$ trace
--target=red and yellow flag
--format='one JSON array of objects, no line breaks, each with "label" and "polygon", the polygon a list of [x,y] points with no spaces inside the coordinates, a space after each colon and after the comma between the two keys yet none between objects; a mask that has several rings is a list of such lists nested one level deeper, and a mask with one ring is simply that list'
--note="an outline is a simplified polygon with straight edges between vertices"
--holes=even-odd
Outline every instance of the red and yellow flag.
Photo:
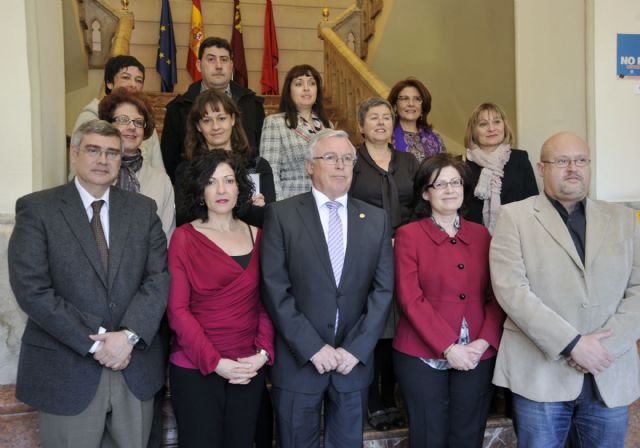
[{"label": "red and yellow flag", "polygon": [[198,59],[198,53],[200,44],[204,38],[204,34],[201,4],[201,0],[192,0],[191,27],[189,38],[189,47],[187,63],[187,70],[191,75],[194,81],[201,80],[201,75],[196,66],[196,62]]}]

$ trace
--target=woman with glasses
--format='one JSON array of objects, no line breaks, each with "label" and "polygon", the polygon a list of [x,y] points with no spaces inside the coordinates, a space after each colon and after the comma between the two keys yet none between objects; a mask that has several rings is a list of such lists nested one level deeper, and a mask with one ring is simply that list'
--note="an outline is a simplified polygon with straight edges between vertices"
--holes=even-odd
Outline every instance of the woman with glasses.
[{"label": "woman with glasses", "polygon": [[123,147],[123,151],[120,170],[116,182],[116,186],[128,191],[138,192],[153,199],[157,206],[157,212],[161,220],[163,229],[169,242],[175,226],[174,191],[169,178],[165,171],[151,166],[143,156],[140,147],[143,140],[151,136],[155,128],[151,105],[143,94],[118,87],[102,99],[98,109],[99,118],[109,122],[120,131]]},{"label": "woman with glasses", "polygon": [[457,447],[480,448],[483,443],[484,431],[492,396],[491,379],[502,330],[503,314],[491,290],[488,262],[490,235],[484,226],[466,220],[460,216],[461,207],[471,194],[468,169],[460,158],[447,154],[439,154],[423,161],[414,179],[414,212],[418,220],[397,229],[394,246],[397,296],[401,314],[393,344],[393,363],[400,387],[407,405],[409,420],[409,439],[411,447]]},{"label": "woman with glasses", "polygon": [[170,379],[173,406],[177,421],[180,447],[249,448],[254,447],[254,434],[264,391],[265,365],[274,361],[273,326],[261,302],[259,254],[261,231],[238,219],[238,209],[252,197],[253,187],[240,156],[222,149],[213,149],[192,160],[184,173],[185,202],[181,203],[183,216],[194,216],[193,220],[177,228],[169,247],[168,262],[171,279],[167,312],[171,328],[175,333],[170,356]]},{"label": "woman with glasses", "polygon": [[433,131],[432,125],[426,120],[431,109],[432,98],[430,93],[422,82],[414,78],[408,78],[395,84],[391,90],[388,99],[396,114],[396,124],[393,131],[392,145],[399,151],[413,153],[419,162],[436,154],[446,152],[446,148],[439,134]]},{"label": "woman with glasses", "polygon": [[[239,212],[239,216],[246,222],[255,226],[262,227],[265,204],[275,201],[275,191],[271,167],[265,158],[258,156],[250,146],[243,127],[239,109],[234,100],[223,92],[215,89],[208,89],[197,97],[187,118],[184,161],[175,169],[177,207],[183,201],[182,192],[183,174],[189,162],[215,148],[221,148],[238,155],[243,160],[244,166],[252,177],[257,191],[251,199],[250,204],[245,204]],[[178,212],[178,225],[190,221],[193,217],[183,216]]]},{"label": "woman with glasses", "polygon": [[277,200],[281,200],[298,194],[308,192],[311,187],[310,177],[305,168],[304,158],[306,149],[313,136],[323,129],[333,127],[328,119],[323,106],[323,97],[320,73],[313,67],[307,64],[295,66],[287,73],[282,90],[282,95],[278,113],[270,115],[264,120],[260,145],[260,154],[268,160],[273,170],[273,175]]},{"label": "woman with glasses", "polygon": [[[394,119],[392,105],[383,98],[369,98],[360,104],[358,112],[359,131],[364,136],[364,142],[356,151],[358,162],[354,169],[350,195],[385,210],[389,221],[389,227],[394,229],[407,222],[411,214],[411,204],[413,196],[413,179],[418,167],[418,162],[412,153],[395,151],[389,143],[393,127]],[[396,382],[391,360],[391,344],[398,318],[397,305],[393,304],[383,332],[376,346],[374,356],[374,379],[369,389],[368,406],[368,420],[371,427],[382,431],[389,430],[391,426],[400,427],[405,426],[405,421],[395,402],[395,386]]]},{"label": "woman with glasses", "polygon": [[483,224],[493,233],[497,211],[500,205],[525,199],[539,193],[533,170],[526,151],[511,148],[514,137],[506,116],[502,109],[494,103],[483,103],[476,107],[468,121],[464,142],[466,149],[467,164],[471,171],[471,178],[473,193],[465,217],[472,221]]}]

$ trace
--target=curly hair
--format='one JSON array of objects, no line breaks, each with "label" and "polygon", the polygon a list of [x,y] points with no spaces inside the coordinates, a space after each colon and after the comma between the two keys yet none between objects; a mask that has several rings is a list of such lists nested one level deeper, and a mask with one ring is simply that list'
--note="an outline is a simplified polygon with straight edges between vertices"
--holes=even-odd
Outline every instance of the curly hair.
[{"label": "curly hair", "polygon": [[[418,128],[432,129],[432,125],[427,120],[428,115],[430,112],[432,104],[432,97],[429,91],[424,84],[417,79],[412,77],[410,77],[396,83],[392,88],[388,96],[388,100],[395,110],[396,108],[398,97],[402,90],[407,87],[413,87],[418,90],[419,93],[422,98],[422,106],[421,108],[422,112],[416,123]],[[396,121],[398,121],[398,117],[396,111]]]},{"label": "curly hair", "polygon": [[98,111],[99,118],[113,124],[116,108],[122,104],[130,104],[137,108],[138,112],[142,115],[146,124],[144,131],[143,138],[148,139],[152,135],[155,128],[155,123],[152,111],[152,107],[150,102],[142,92],[131,92],[124,88],[119,88],[114,90],[100,101]]},{"label": "curly hair", "polygon": [[285,122],[290,129],[295,129],[298,124],[298,111],[291,95],[291,85],[294,79],[301,76],[309,76],[313,77],[316,83],[317,89],[316,99],[312,107],[312,111],[322,122],[325,127],[330,127],[330,122],[323,106],[322,80],[318,71],[313,66],[306,64],[293,66],[287,74],[283,85],[281,99],[279,107],[279,111],[285,113]]},{"label": "curly hair", "polygon": [[461,156],[457,156],[447,153],[441,153],[428,158],[424,159],[414,177],[413,188],[413,205],[414,217],[419,218],[429,217],[433,214],[430,202],[425,200],[422,195],[433,182],[437,180],[443,168],[450,166],[458,171],[463,182],[463,202],[459,212],[464,213],[467,203],[473,192],[473,188],[470,170],[463,160]]},{"label": "curly hair", "polygon": [[253,151],[249,144],[242,122],[241,116],[241,112],[234,100],[223,92],[215,89],[208,89],[198,95],[187,117],[184,156],[185,160],[191,160],[204,153],[208,152],[208,147],[205,139],[202,133],[198,130],[197,126],[199,122],[207,113],[207,107],[216,112],[223,112],[229,115],[235,119],[231,134],[231,149],[233,153],[238,154],[246,164],[253,158]]},{"label": "curly hair", "polygon": [[209,182],[210,178],[220,164],[226,164],[230,166],[234,173],[238,190],[238,197],[232,213],[235,219],[247,208],[253,195],[254,186],[249,177],[243,162],[239,156],[221,148],[211,150],[196,157],[189,162],[182,180],[183,200],[178,203],[178,214],[184,216],[187,222],[199,219],[203,222],[208,222],[208,209],[204,202],[204,191]]}]

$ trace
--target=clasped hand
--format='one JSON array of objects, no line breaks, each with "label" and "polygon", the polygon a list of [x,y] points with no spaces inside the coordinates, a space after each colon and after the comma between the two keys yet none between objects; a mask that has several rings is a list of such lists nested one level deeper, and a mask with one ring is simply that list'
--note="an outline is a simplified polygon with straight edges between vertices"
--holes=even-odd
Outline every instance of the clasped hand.
[{"label": "clasped hand", "polygon": [[257,353],[257,354],[247,357],[234,360],[226,358],[222,358],[219,362],[215,370],[215,373],[228,380],[230,384],[244,385],[249,384],[252,378],[256,376],[260,368],[266,363],[267,359],[263,354]]},{"label": "clasped hand", "polygon": [[102,365],[115,371],[119,371],[125,369],[128,365],[130,361],[133,347],[128,341],[127,336],[122,330],[115,332],[108,332],[101,334],[96,334],[88,336],[94,341],[100,341],[101,343],[94,354],[94,359]]},{"label": "clasped hand", "polygon": [[482,356],[489,346],[489,344],[483,339],[478,339],[466,345],[454,344],[449,348],[445,358],[449,363],[450,366],[455,369],[465,371],[474,369],[478,364]]},{"label": "clasped hand", "polygon": [[578,342],[571,352],[567,361],[569,365],[581,373],[590,373],[595,375],[604,371],[612,364],[615,358],[601,343],[600,340],[611,336],[614,332],[610,329],[594,332],[580,337]]},{"label": "clasped hand", "polygon": [[311,361],[319,374],[323,374],[335,370],[339,373],[345,375],[349,374],[359,361],[356,357],[342,347],[337,348],[337,349],[327,344],[325,344],[318,352],[311,357]]}]

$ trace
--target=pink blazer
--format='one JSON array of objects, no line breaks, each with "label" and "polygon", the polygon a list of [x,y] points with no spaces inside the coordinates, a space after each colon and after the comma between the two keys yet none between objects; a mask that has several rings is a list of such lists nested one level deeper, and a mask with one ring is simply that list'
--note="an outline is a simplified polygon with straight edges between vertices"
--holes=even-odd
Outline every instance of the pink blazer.
[{"label": "pink blazer", "polygon": [[450,237],[433,223],[429,217],[400,227],[396,233],[394,250],[395,257],[396,287],[398,302],[402,312],[393,343],[395,349],[408,355],[433,359],[441,359],[447,347],[458,340],[463,316],[467,320],[471,340],[484,339],[491,345],[481,359],[486,359],[496,355],[501,336],[504,315],[495,298],[491,288],[488,257],[489,253],[490,235],[484,226],[461,219],[461,226],[456,236]]}]

